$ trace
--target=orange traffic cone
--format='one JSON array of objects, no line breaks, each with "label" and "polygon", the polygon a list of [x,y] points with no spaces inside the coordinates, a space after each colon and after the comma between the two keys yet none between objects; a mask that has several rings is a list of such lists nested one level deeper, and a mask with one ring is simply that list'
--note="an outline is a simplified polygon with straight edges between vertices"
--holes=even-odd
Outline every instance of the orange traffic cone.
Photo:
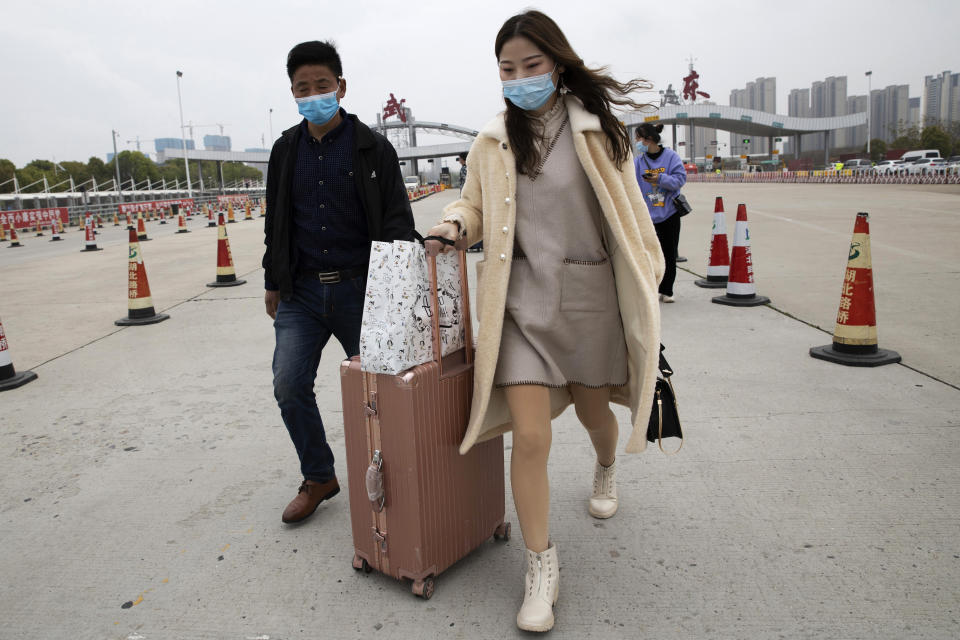
[{"label": "orange traffic cone", "polygon": [[217,274],[215,282],[206,284],[209,287],[216,287],[235,286],[245,284],[246,280],[237,279],[226,229],[223,214],[219,214],[218,233],[217,264]]},{"label": "orange traffic cone", "polygon": [[11,225],[10,230],[10,243],[7,248],[23,247],[23,245],[19,242],[19,238],[16,229],[15,225]]},{"label": "orange traffic cone", "polygon": [[120,226],[120,224],[117,211],[115,212],[113,216],[113,226],[118,227],[116,226]]},{"label": "orange traffic cone", "polygon": [[815,358],[850,366],[876,366],[900,362],[901,358],[897,352],[878,348],[868,213],[860,212],[856,218],[833,338],[832,344],[811,348],[810,355]]},{"label": "orange traffic cone", "polygon": [[253,220],[251,204],[248,200],[245,204],[245,215],[244,220],[246,221]]},{"label": "orange traffic cone", "polygon": [[115,321],[115,324],[121,326],[151,324],[160,322],[169,318],[169,314],[156,314],[153,304],[146,272],[136,231],[129,230],[128,291],[128,316]]},{"label": "orange traffic cone", "polygon": [[10,355],[8,342],[1,321],[0,323],[0,391],[4,391],[13,389],[28,383],[38,378],[37,374],[31,371],[24,371],[17,373],[15,369]]},{"label": "orange traffic cone", "polygon": [[147,235],[146,229],[142,213],[138,211],[137,216],[137,231],[136,229],[137,237],[139,242],[150,241],[150,239]]},{"label": "orange traffic cone", "polygon": [[96,215],[96,228],[101,229],[99,228],[103,228],[103,226],[102,219],[100,215]]},{"label": "orange traffic cone", "polygon": [[61,219],[58,218],[56,221],[57,229],[58,233],[62,234],[65,232],[63,224]]},{"label": "orange traffic cone", "polygon": [[753,277],[753,269],[746,209],[745,204],[739,204],[738,207],[731,263],[725,295],[712,298],[712,302],[733,306],[757,306],[769,303],[769,298],[757,295]]},{"label": "orange traffic cone", "polygon": [[167,224],[165,215],[166,209],[165,207],[159,209],[159,224],[163,225]]},{"label": "orange traffic cone", "polygon": [[236,221],[234,215],[234,211],[233,207],[232,202],[228,202],[227,207],[228,212],[227,221],[229,223],[235,223]]},{"label": "orange traffic cone", "polygon": [[39,237],[44,235],[41,224],[40,220],[38,219],[36,223],[36,236]]},{"label": "orange traffic cone", "polygon": [[706,279],[697,279],[694,284],[703,288],[723,288],[727,285],[730,267],[730,261],[724,212],[722,197],[716,196],[715,207]]},{"label": "orange traffic cone", "polygon": [[7,224],[6,222],[2,222],[1,224],[0,222],[0,241],[5,241],[7,240],[6,231]]},{"label": "orange traffic cone", "polygon": [[51,230],[52,236],[50,241],[61,241],[62,239],[59,234],[58,226],[57,225],[57,221],[51,222]]},{"label": "orange traffic cone", "polygon": [[135,229],[132,220],[130,213],[126,213],[125,216],[126,216],[127,230],[134,229]]},{"label": "orange traffic cone", "polygon": [[184,215],[183,213],[178,213],[178,229],[177,233],[188,233],[191,231],[187,227]]},{"label": "orange traffic cone", "polygon": [[202,207],[203,214],[207,217],[208,223],[208,227],[216,227],[217,225],[214,215],[213,207],[209,207],[205,204],[203,204]]},{"label": "orange traffic cone", "polygon": [[98,248],[95,234],[93,217],[88,215],[85,224],[85,247],[82,251],[86,252],[89,251],[98,251],[103,249]]},{"label": "orange traffic cone", "polygon": [[260,217],[266,217],[266,203],[265,198],[261,198],[259,202],[260,210]]}]

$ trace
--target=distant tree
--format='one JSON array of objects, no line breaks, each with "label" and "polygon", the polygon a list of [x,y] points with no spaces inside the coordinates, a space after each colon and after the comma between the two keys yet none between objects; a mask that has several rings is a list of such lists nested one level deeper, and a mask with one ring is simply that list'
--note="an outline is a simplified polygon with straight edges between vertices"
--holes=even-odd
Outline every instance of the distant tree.
[{"label": "distant tree", "polygon": [[[879,138],[875,138],[870,141],[870,160],[875,163],[879,162],[884,159],[888,148],[886,142]],[[863,150],[866,154],[866,145]]]},{"label": "distant tree", "polygon": [[87,165],[90,176],[96,179],[98,185],[108,181],[113,177],[111,170],[101,158],[94,156],[89,158]]},{"label": "distant tree", "polygon": [[160,173],[156,164],[141,152],[125,150],[121,152],[107,164],[110,170],[112,176],[114,169],[114,163],[119,160],[121,180],[125,182],[132,178],[136,184],[143,182],[148,179],[154,182],[160,179]]},{"label": "distant tree", "polygon": [[0,193],[12,193],[14,190],[14,186],[12,180],[15,174],[16,169],[14,163],[7,159],[0,159]]},{"label": "distant tree", "polygon": [[29,167],[33,167],[43,172],[54,172],[54,162],[47,160],[36,159],[25,165],[25,168]]},{"label": "distant tree", "polygon": [[44,176],[44,172],[32,163],[30,163],[21,169],[15,170],[21,191],[29,193],[39,192],[43,192],[43,185],[42,181]]},{"label": "distant tree", "polygon": [[947,132],[939,126],[935,125],[925,127],[921,134],[921,148],[928,149],[939,149],[942,158],[950,157],[953,147],[953,142]]}]

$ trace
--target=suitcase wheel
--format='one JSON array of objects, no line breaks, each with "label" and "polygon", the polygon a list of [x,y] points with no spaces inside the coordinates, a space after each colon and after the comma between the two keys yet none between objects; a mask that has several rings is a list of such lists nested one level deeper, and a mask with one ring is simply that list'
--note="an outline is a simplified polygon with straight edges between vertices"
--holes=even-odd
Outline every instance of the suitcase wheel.
[{"label": "suitcase wheel", "polygon": [[353,568],[358,571],[362,571],[365,573],[370,573],[372,569],[367,560],[355,554],[352,563]]},{"label": "suitcase wheel", "polygon": [[411,589],[414,594],[428,601],[433,595],[435,587],[434,580],[431,576],[423,580],[414,580]]},{"label": "suitcase wheel", "polygon": [[493,535],[496,540],[510,541],[511,526],[511,522],[505,522],[498,526]]}]

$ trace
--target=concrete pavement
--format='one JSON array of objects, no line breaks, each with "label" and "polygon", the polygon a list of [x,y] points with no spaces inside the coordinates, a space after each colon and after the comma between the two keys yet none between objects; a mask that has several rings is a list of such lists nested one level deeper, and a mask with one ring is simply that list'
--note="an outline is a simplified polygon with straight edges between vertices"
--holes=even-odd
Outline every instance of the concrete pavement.
[{"label": "concrete pavement", "polygon": [[[960,401],[956,331],[956,192],[852,185],[731,185],[724,194],[731,231],[738,200],[748,203],[758,288],[777,308],[732,309],[708,302],[715,291],[697,289],[693,272],[679,272],[676,304],[663,306],[663,331],[688,438],[680,455],[666,458],[657,450],[620,458],[621,510],[613,520],[596,521],[586,514],[593,462],[588,439],[570,410],[557,420],[551,461],[552,529],[563,571],[554,638],[952,638],[960,634],[960,496]],[[195,220],[192,234],[175,235],[175,225],[152,225],[144,253],[155,305],[172,317],[159,325],[118,329],[111,322],[125,314],[126,251],[121,238],[93,256],[80,254],[80,233],[66,234],[78,251],[53,255],[55,244],[0,252],[0,312],[17,369],[34,368],[40,379],[0,397],[0,615],[0,638],[465,638],[520,637],[513,620],[522,595],[522,542],[509,495],[507,517],[515,526],[511,542],[491,542],[438,578],[435,597],[423,602],[390,578],[353,572],[347,499],[337,497],[301,526],[283,526],[279,515],[299,483],[296,458],[271,394],[272,327],[262,308],[261,222],[227,226],[242,287],[213,290],[216,233]],[[855,211],[870,210],[881,346],[899,351],[907,364],[868,369],[842,367],[808,357],[808,347],[828,343]],[[316,390],[341,477],[346,478],[337,365],[343,354],[332,341],[321,363]],[[703,275],[715,185],[690,185],[686,193],[697,211],[685,220],[680,246],[692,271]],[[419,229],[424,233],[456,191],[430,197],[414,205]]]}]

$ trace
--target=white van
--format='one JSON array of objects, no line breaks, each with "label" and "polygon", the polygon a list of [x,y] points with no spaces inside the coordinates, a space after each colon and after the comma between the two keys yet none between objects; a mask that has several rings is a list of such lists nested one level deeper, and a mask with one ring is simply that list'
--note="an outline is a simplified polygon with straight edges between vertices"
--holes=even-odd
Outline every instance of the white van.
[{"label": "white van", "polygon": [[935,149],[926,149],[922,150],[911,150],[906,152],[901,156],[901,160],[905,163],[911,163],[921,158],[940,158],[941,156],[939,150]]},{"label": "white van", "polygon": [[415,176],[408,176],[404,177],[404,184],[408,190],[413,190],[417,189],[420,185],[420,180],[418,176],[414,175]]}]

